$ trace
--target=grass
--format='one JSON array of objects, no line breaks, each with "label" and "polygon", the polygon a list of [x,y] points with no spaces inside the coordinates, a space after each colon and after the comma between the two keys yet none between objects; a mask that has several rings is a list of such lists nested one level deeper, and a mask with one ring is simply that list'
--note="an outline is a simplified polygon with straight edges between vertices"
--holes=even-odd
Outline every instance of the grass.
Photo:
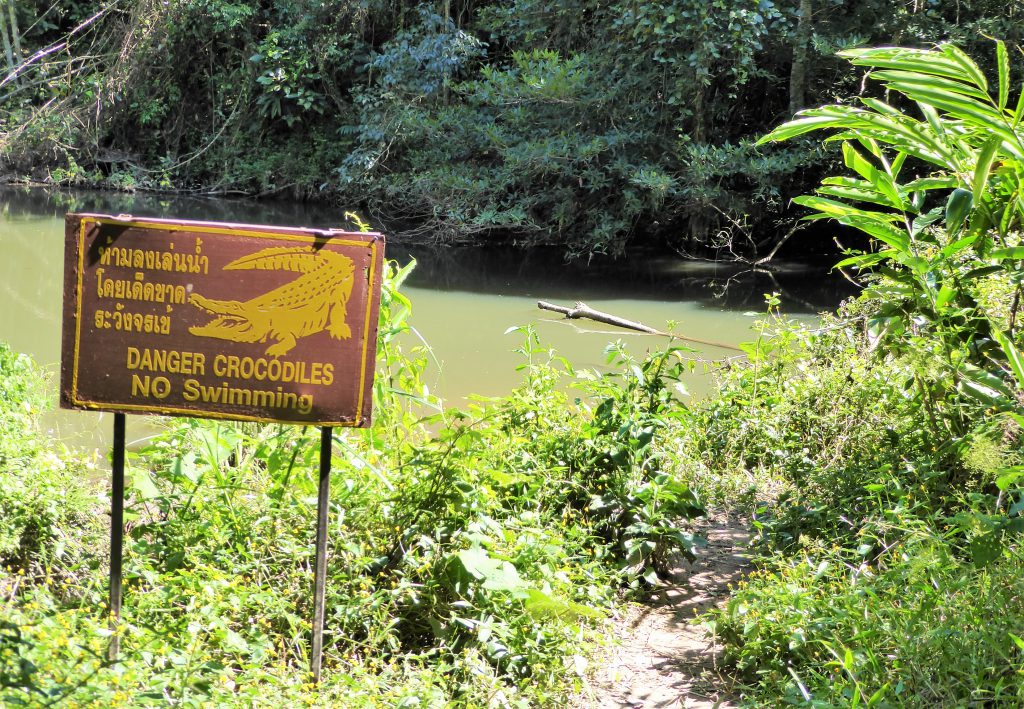
[{"label": "grass", "polygon": [[[376,402],[380,415],[371,430],[338,432],[334,444],[324,681],[314,688],[307,673],[317,445],[314,430],[177,419],[147,448],[130,456],[122,661],[107,662],[105,490],[87,487],[86,464],[43,438],[33,423],[41,407],[39,373],[28,359],[0,347],[0,424],[4,431],[0,481],[0,702],[12,705],[145,706],[548,706],[571,698],[583,682],[579,673],[624,594],[642,595],[659,581],[674,554],[698,555],[702,542],[689,525],[709,505],[747,515],[756,533],[755,570],[705,622],[721,643],[744,700],[750,706],[1012,706],[1024,702],[1024,651],[1022,433],[1013,409],[998,410],[949,387],[946,349],[878,346],[867,326],[873,303],[862,297],[814,329],[787,322],[771,310],[747,358],[719,371],[718,392],[699,402],[681,402],[674,386],[688,367],[686,350],[672,348],[635,358],[615,343],[607,351],[614,375],[578,371],[522,331],[523,384],[509,395],[460,410],[446,410],[419,385],[427,353],[397,346],[411,306],[397,290],[403,274],[391,272],[385,288]],[[1012,297],[1013,289],[989,289],[990,299]]]}]

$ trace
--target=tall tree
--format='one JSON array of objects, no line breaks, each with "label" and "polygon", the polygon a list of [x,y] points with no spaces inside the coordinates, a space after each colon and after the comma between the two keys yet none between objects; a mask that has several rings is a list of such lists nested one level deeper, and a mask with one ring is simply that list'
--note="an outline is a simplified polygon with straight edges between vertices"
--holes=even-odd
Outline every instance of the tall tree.
[{"label": "tall tree", "polygon": [[4,12],[5,8],[4,6],[8,4],[6,0],[0,0],[0,38],[2,38],[7,66],[9,72],[13,72],[16,66],[7,21]]},{"label": "tall tree", "polygon": [[813,13],[812,0],[800,0],[798,21],[793,49],[793,59],[790,73],[789,90],[789,111],[793,114],[805,107],[807,83],[807,65],[808,53],[812,32],[812,17]]}]

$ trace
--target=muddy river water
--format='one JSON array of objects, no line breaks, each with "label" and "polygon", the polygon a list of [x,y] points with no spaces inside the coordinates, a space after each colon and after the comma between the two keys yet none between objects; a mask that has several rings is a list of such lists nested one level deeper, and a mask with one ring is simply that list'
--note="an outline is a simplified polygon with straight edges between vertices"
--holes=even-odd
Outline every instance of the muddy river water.
[{"label": "muddy river water", "polygon": [[[417,336],[431,347],[434,359],[426,383],[450,405],[459,406],[472,394],[488,396],[505,394],[520,381],[522,333],[507,331],[517,326],[533,325],[542,342],[579,367],[603,367],[605,346],[620,338],[639,354],[664,340],[585,321],[570,321],[537,308],[538,299],[571,306],[575,301],[659,328],[674,321],[676,331],[691,337],[731,345],[753,338],[754,313],[764,310],[764,293],[780,292],[785,314],[810,319],[851,293],[851,287],[821,265],[778,265],[772,273],[727,265],[635,254],[624,260],[567,261],[558,253],[544,249],[440,248],[391,240],[386,256],[403,265],[414,257],[418,262],[404,290],[414,306],[412,321]],[[342,226],[340,210],[299,204],[242,202],[229,200],[166,198],[92,192],[61,192],[32,188],[0,188],[0,340],[33,357],[53,373],[51,387],[56,402],[56,375],[60,352],[64,213],[74,211],[316,227]],[[46,420],[53,436],[76,448],[102,447],[109,438],[110,414],[54,411]],[[152,432],[152,421],[129,417],[129,441],[143,439]],[[726,348],[700,345],[693,357],[713,361],[736,353]],[[688,384],[695,396],[707,390],[707,376],[697,373]]]}]

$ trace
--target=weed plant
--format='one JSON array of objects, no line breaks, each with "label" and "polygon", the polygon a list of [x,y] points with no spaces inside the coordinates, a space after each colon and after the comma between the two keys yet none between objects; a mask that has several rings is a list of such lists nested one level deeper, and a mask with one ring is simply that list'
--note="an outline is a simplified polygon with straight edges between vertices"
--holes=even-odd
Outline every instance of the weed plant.
[{"label": "weed plant", "polygon": [[[704,510],[658,445],[684,411],[671,393],[683,366],[679,351],[670,350],[636,362],[619,346],[609,351],[619,375],[582,374],[541,347],[532,332],[523,330],[524,384],[508,397],[480,402],[463,411],[445,410],[419,381],[429,353],[400,346],[411,306],[398,289],[408,271],[390,271],[384,288],[374,426],[366,430],[335,430],[323,682],[314,688],[308,676],[318,433],[308,428],[175,419],[147,448],[130,454],[121,661],[112,665],[105,652],[111,633],[106,615],[106,494],[83,488],[85,476],[64,474],[81,466],[69,452],[56,456],[23,410],[37,397],[36,369],[24,358],[2,349],[2,423],[21,437],[4,448],[0,504],[24,511],[3,515],[3,567],[0,574],[0,704],[42,706],[63,702],[79,706],[547,706],[577,691],[591,648],[622,589],[654,584],[674,550],[690,555],[701,542],[685,524]],[[573,401],[560,383],[567,378],[582,387]]]}]

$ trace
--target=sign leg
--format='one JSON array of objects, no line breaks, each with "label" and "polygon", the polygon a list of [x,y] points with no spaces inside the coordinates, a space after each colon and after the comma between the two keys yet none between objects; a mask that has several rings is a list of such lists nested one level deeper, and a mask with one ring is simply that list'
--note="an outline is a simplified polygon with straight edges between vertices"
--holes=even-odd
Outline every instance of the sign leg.
[{"label": "sign leg", "polygon": [[332,427],[321,427],[321,440],[316,543],[315,560],[314,605],[311,663],[312,682],[318,683],[321,675],[326,573],[327,539],[327,528],[329,505],[329,486],[331,465]]},{"label": "sign leg", "polygon": [[119,653],[120,642],[119,625],[122,601],[122,563],[124,520],[123,508],[124,504],[124,472],[126,416],[122,413],[114,413],[114,422],[112,460],[111,525],[110,542],[110,564],[109,597],[110,627],[113,632],[107,654],[111,662],[116,661]]}]

